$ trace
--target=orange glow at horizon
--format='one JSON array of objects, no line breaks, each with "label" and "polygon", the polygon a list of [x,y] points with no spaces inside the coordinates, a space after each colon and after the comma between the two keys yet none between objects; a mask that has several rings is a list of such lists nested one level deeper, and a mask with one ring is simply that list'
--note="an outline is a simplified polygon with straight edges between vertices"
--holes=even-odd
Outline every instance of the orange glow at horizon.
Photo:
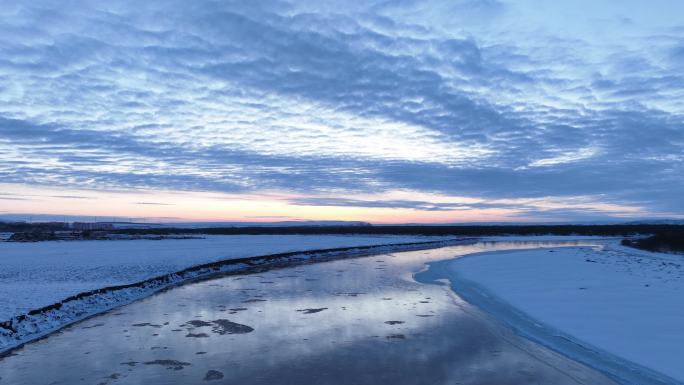
[{"label": "orange glow at horizon", "polygon": [[[113,217],[117,220],[148,220],[158,222],[265,222],[307,220],[318,221],[330,220],[349,221],[362,221],[377,224],[483,222],[525,221],[519,209],[511,208],[514,204],[535,206],[542,210],[564,206],[548,199],[507,200],[491,201],[500,203],[503,207],[478,208],[476,204],[485,201],[470,197],[452,197],[412,191],[398,191],[375,195],[363,194],[342,197],[361,201],[419,201],[434,204],[456,204],[461,206],[452,210],[423,210],[414,208],[339,206],[295,204],[291,201],[304,196],[280,192],[265,192],[245,194],[235,194],[203,192],[145,191],[110,191],[72,190],[11,184],[0,184],[0,215],[38,215],[98,217],[102,220]],[[628,215],[641,213],[637,208],[583,202],[577,204],[608,212],[620,210]]]}]

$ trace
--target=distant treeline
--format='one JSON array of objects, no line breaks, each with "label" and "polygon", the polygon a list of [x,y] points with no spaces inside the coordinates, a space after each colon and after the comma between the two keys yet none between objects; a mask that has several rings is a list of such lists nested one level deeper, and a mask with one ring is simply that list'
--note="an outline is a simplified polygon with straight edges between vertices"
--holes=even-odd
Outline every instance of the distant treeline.
[{"label": "distant treeline", "polygon": [[669,231],[656,234],[647,238],[632,240],[626,239],[622,241],[623,245],[634,247],[651,251],[670,252],[684,252],[684,231],[680,230],[681,231]]},{"label": "distant treeline", "polygon": [[[649,238],[643,240],[645,246],[653,242],[665,242],[677,248],[678,242],[683,242],[684,225],[624,224],[622,225],[471,225],[449,226],[410,225],[336,226],[291,226],[269,227],[256,226],[248,227],[183,228],[141,228],[108,230],[107,233],[114,233],[134,235],[206,234],[213,235],[257,235],[320,234],[365,234],[372,235],[376,234],[454,236],[474,236],[527,235],[571,235],[622,236],[627,237],[637,235],[657,234],[657,236]],[[0,232],[45,232],[65,230],[69,230],[67,225],[59,222],[39,223],[30,223],[20,222],[14,223],[0,222]],[[652,241],[645,241],[652,238]]]},{"label": "distant treeline", "polygon": [[668,232],[684,232],[684,225],[640,225],[507,225],[469,226],[348,226],[301,226],[273,227],[231,227],[209,228],[165,228],[143,229],[120,229],[109,232],[134,235],[147,234],[165,235],[176,234],[242,235],[270,235],[305,234],[380,234],[450,236],[475,236],[526,235],[572,235],[621,236],[625,237],[642,234],[652,234]]},{"label": "distant treeline", "polygon": [[58,222],[37,223],[19,222],[0,222],[0,232],[6,232],[10,233],[19,232],[48,232],[53,231],[68,230],[68,226],[66,223]]}]

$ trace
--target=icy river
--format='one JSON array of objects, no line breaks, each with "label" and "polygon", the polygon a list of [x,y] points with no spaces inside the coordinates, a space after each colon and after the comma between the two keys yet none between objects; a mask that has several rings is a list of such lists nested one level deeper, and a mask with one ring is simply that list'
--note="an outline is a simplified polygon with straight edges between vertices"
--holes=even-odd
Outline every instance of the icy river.
[{"label": "icy river", "polygon": [[296,266],[249,275],[232,275],[180,286],[73,325],[44,339],[25,345],[0,359],[0,384],[65,384],[251,384],[586,384],[597,385],[614,383],[604,375],[519,336],[483,312],[465,302],[446,285],[421,284],[413,279],[414,274],[424,269],[427,263],[478,252],[525,248],[594,245],[592,241],[570,242],[489,242]]}]

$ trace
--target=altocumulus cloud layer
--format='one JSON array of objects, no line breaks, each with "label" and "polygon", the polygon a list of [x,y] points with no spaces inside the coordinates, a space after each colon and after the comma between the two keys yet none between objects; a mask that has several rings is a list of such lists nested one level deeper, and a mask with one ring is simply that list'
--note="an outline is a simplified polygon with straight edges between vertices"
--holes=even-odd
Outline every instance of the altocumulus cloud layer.
[{"label": "altocumulus cloud layer", "polygon": [[[101,190],[152,189],[241,193],[270,190],[290,191],[309,197],[292,200],[293,205],[397,207],[431,211],[462,209],[463,205],[416,201],[376,201],[336,198],[336,194],[376,194],[400,190],[483,199],[479,206],[508,208],[508,199],[585,200],[640,209],[642,214],[677,215],[684,213],[684,26],[684,5],[677,0],[623,3],[578,1],[569,6],[554,1],[436,0],[367,1],[362,3],[343,1],[68,1],[2,2],[0,9],[0,178],[1,182]],[[572,209],[555,206],[552,212],[570,219],[580,215]],[[549,214],[523,210],[524,215],[543,218]]]}]

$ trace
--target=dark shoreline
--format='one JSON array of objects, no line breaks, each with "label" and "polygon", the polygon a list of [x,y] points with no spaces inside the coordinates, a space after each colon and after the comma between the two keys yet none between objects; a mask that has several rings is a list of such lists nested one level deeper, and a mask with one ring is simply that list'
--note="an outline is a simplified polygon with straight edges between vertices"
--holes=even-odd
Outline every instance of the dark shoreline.
[{"label": "dark shoreline", "polygon": [[647,238],[633,239],[626,239],[622,241],[622,245],[648,251],[678,254],[684,253],[684,231],[667,231],[669,232],[658,233]]},{"label": "dark shoreline", "polygon": [[[481,236],[521,235],[540,235],[625,236],[660,234],[674,232],[684,234],[684,224],[620,224],[598,225],[579,225],[575,224],[561,225],[546,224],[542,225],[530,225],[518,224],[514,225],[499,224],[495,225],[343,225],[331,226],[327,225],[317,226],[310,225],[294,226],[231,226],[209,227],[158,227],[130,228],[111,228],[90,231],[132,235],[171,235],[178,234],[233,235],[258,235],[319,234],[418,235]],[[68,224],[56,222],[42,223],[16,223],[0,222],[0,232],[9,232],[89,231],[72,229]]]},{"label": "dark shoreline", "polygon": [[233,235],[260,235],[319,234],[380,235],[427,235],[470,236],[474,237],[487,236],[518,235],[522,236],[535,235],[566,235],[595,236],[633,236],[643,234],[652,234],[676,231],[684,232],[684,225],[650,225],[635,224],[631,225],[465,225],[461,226],[451,225],[380,225],[358,226],[297,226],[275,227],[226,227],[204,228],[172,228],[120,229],[108,231],[112,233],[135,235],[148,234],[160,235],[183,234]]}]

